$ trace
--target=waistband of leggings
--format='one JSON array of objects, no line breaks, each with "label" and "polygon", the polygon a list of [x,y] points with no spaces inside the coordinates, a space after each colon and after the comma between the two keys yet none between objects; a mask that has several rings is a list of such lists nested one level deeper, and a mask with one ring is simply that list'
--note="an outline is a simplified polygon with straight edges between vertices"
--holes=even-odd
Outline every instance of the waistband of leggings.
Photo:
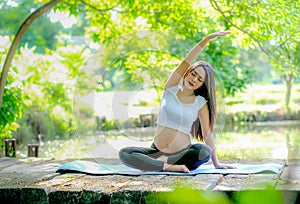
[{"label": "waistband of leggings", "polygon": [[159,150],[154,143],[154,141],[151,146],[151,148],[153,148],[160,152],[164,155],[169,156],[179,153],[183,151],[191,146],[191,144],[187,147],[177,152],[171,153],[166,153]]}]

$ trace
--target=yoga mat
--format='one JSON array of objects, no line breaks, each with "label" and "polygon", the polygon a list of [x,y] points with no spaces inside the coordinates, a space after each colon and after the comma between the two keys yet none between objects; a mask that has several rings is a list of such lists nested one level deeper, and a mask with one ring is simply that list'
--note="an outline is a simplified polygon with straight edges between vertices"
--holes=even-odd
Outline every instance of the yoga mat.
[{"label": "yoga mat", "polygon": [[270,163],[256,165],[242,164],[236,163],[238,164],[230,164],[235,167],[236,165],[237,169],[217,169],[212,165],[200,165],[197,169],[193,170],[188,173],[175,172],[157,171],[142,171],[120,164],[121,165],[104,164],[100,164],[89,161],[77,160],[75,161],[68,162],[59,166],[56,172],[59,173],[82,173],[94,175],[136,175],[134,176],[143,175],[182,175],[187,176],[185,175],[208,174],[256,174],[260,173],[267,174],[278,174],[283,166],[282,164]]}]

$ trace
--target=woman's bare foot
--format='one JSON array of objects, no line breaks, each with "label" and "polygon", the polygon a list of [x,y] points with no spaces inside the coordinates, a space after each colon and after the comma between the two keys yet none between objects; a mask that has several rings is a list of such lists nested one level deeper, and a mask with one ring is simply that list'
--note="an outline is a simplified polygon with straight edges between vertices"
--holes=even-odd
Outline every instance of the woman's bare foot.
[{"label": "woman's bare foot", "polygon": [[189,169],[184,165],[174,165],[166,164],[165,162],[163,169],[163,171],[179,172],[182,172],[189,173]]}]

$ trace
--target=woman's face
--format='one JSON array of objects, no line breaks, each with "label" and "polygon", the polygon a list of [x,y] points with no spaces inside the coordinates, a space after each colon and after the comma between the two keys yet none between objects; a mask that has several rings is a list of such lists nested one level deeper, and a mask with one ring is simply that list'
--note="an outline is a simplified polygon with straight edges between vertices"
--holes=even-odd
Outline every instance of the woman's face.
[{"label": "woman's face", "polygon": [[205,72],[204,68],[201,66],[196,67],[193,71],[189,72],[185,79],[184,80],[184,86],[189,89],[191,90],[195,90],[202,86],[205,80],[206,73]]}]

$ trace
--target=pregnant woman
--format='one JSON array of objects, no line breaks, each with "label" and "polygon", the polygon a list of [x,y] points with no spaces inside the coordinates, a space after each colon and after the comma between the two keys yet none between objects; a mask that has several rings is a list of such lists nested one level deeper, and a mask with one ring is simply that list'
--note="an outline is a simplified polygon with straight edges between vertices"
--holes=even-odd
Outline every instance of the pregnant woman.
[{"label": "pregnant woman", "polygon": [[[183,61],[178,65],[164,85],[164,90],[161,101],[156,130],[153,143],[150,148],[140,147],[125,147],[119,151],[119,157],[122,162],[128,166],[145,171],[165,171],[188,172],[195,169],[211,159],[215,168],[235,168],[230,166],[220,164],[218,160],[213,134],[213,130],[216,119],[216,109],[215,86],[214,76],[212,67],[208,62],[200,61],[192,64],[208,42],[220,36],[225,36],[231,32],[217,32],[207,36],[192,48]],[[192,143],[192,137],[198,138],[199,143]]]}]

